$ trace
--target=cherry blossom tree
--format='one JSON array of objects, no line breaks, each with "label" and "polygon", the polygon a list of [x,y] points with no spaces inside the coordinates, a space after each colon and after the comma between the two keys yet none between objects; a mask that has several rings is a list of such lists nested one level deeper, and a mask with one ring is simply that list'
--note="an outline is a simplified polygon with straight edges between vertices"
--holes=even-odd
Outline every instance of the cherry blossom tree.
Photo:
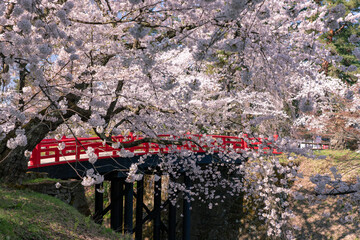
[{"label": "cherry blossom tree", "polygon": [[[111,136],[125,133],[129,131],[140,133],[147,138],[128,144],[117,144],[120,149],[145,142],[166,143],[156,136],[163,133],[180,136],[188,132],[212,134],[218,133],[237,134],[251,132],[251,126],[266,121],[294,118],[297,113],[292,101],[298,101],[302,112],[310,112],[317,103],[314,98],[323,91],[322,84],[334,88],[338,84],[319,73],[319,66],[324,60],[331,62],[335,59],[317,39],[321,32],[325,32],[333,25],[343,21],[356,22],[358,17],[351,13],[345,17],[311,1],[239,0],[191,0],[187,1],[163,0],[131,0],[127,1],[105,0],[81,1],[59,0],[8,0],[0,2],[0,68],[1,72],[0,131],[0,181],[19,182],[27,168],[27,155],[42,139],[60,134],[82,137],[88,134],[96,134],[108,144],[113,144]],[[261,182],[266,186],[261,192],[259,199],[269,198],[262,216],[269,220],[269,235],[280,235],[284,217],[273,207],[286,207],[287,203],[278,201],[278,197],[269,197],[269,192],[275,192],[274,196],[288,190],[276,186],[277,180],[274,176],[279,170],[291,179],[297,175],[291,168],[283,169],[274,159],[272,164],[259,165],[262,161],[255,161],[251,171],[245,172],[242,167],[236,171],[255,181],[249,181],[248,194],[259,193],[256,177],[263,176]],[[189,162],[189,169],[195,168],[194,175],[209,174]],[[292,144],[284,139],[278,145],[284,150],[293,148]],[[101,177],[90,174],[84,178],[87,182],[101,181]],[[259,153],[246,153],[249,158],[259,159]],[[244,191],[244,185],[239,184],[233,188]],[[359,48],[352,53],[359,59]],[[89,156],[94,152],[90,149],[86,149]],[[168,163],[168,171],[174,168]]]},{"label": "cherry blossom tree", "polygon": [[[337,82],[337,88],[334,83],[331,88],[323,86],[323,95],[316,95],[315,104],[312,104],[307,113],[298,118],[295,122],[298,130],[302,132],[303,135],[308,134],[324,136],[332,139],[332,148],[339,149],[350,148],[353,150],[357,149],[360,138],[359,125],[359,110],[360,106],[359,95],[359,85],[358,83],[348,87],[337,79],[333,79],[329,78],[328,85],[332,82]],[[308,88],[309,94],[312,92]]]}]

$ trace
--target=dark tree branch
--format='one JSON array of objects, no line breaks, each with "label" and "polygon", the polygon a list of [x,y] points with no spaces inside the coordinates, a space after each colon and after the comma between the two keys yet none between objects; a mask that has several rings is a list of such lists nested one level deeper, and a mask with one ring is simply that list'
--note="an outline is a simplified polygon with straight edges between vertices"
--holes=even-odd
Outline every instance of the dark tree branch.
[{"label": "dark tree branch", "polygon": [[320,195],[333,196],[344,195],[358,192],[354,190],[349,190],[351,191],[339,192],[333,192],[322,194],[316,193],[316,195]]}]

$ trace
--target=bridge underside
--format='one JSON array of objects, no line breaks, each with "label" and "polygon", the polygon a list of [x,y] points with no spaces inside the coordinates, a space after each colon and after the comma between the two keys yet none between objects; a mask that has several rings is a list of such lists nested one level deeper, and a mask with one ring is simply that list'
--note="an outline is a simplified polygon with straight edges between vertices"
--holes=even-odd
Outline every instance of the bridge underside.
[{"label": "bridge underside", "polygon": [[[50,178],[67,179],[80,179],[79,175],[82,177],[86,176],[86,172],[87,170],[95,167],[98,173],[104,176],[105,180],[110,180],[114,178],[122,177],[126,177],[128,171],[132,163],[138,163],[140,159],[140,156],[135,156],[130,158],[121,158],[123,157],[101,159],[96,162],[92,164],[87,161],[70,162],[61,164],[47,166],[43,166],[38,168],[33,168],[29,171],[38,172],[46,172]],[[138,166],[139,171],[145,173],[151,174],[153,169],[156,169],[163,160],[157,155],[149,155],[143,163]],[[197,153],[194,155],[201,155],[202,158],[196,163],[199,165],[205,165],[213,163],[224,163],[228,164],[228,162],[222,161],[218,154],[213,154]],[[238,160],[232,163],[239,164],[245,160]]]},{"label": "bridge underside", "polygon": [[[191,239],[191,208],[188,193],[183,193],[174,200],[170,197],[164,201],[161,190],[164,179],[160,172],[155,173],[161,177],[154,182],[153,191],[153,207],[151,210],[144,202],[144,178],[131,184],[125,181],[128,170],[132,164],[140,162],[140,156],[135,156],[130,158],[123,158],[119,157],[115,158],[100,159],[93,165],[87,161],[83,161],[53,165],[30,169],[31,171],[42,172],[47,172],[49,177],[63,179],[80,179],[80,176],[85,176],[87,170],[95,167],[98,173],[104,176],[106,180],[111,182],[110,193],[110,204],[105,207],[103,193],[95,190],[95,212],[93,219],[98,223],[102,223],[103,217],[107,212],[111,212],[110,222],[111,228],[118,232],[131,234],[135,233],[135,239],[143,240],[143,225],[150,221],[153,222],[153,240],[168,239]],[[139,171],[143,173],[152,174],[154,170],[158,170],[159,164],[163,161],[159,155],[151,155],[146,158],[144,162],[138,166]],[[219,154],[212,154],[196,153],[198,158],[197,164],[201,166],[217,163],[229,163],[221,160]],[[181,178],[186,189],[190,189],[192,184],[190,179],[185,171],[180,168]],[[240,159],[232,163],[239,164],[245,160]],[[99,183],[96,189],[103,188]],[[175,201],[175,206],[171,203]],[[162,213],[167,210],[167,214]],[[183,158],[178,157],[179,161]],[[181,206],[180,210],[177,206]]]},{"label": "bridge underside", "polygon": [[[143,179],[136,182],[136,186],[132,183],[125,182],[125,178],[113,178],[111,181],[110,196],[111,194],[111,202],[105,209],[103,205],[103,194],[99,192],[95,191],[95,214],[92,218],[98,223],[102,223],[104,215],[110,210],[111,216],[110,220],[111,228],[118,232],[128,234],[135,234],[135,240],[143,240],[143,230],[146,223],[152,221],[152,234],[154,240],[167,239],[174,240],[180,237],[187,240],[191,239],[191,209],[190,202],[183,197],[179,198],[175,200],[176,204],[172,205],[172,199],[169,198],[164,201],[162,195],[162,176],[160,179],[154,182],[153,191],[153,206],[151,210],[144,202],[144,181]],[[191,182],[188,177],[184,176],[184,182],[187,189],[191,188]],[[183,205],[180,210],[177,205]],[[96,188],[102,187],[97,184]],[[164,216],[164,211],[168,212]]]}]

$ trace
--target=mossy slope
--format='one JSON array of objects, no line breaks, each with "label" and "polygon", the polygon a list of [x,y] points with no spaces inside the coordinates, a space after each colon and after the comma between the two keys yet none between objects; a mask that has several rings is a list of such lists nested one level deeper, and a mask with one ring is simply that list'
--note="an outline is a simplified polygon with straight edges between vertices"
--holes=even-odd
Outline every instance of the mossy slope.
[{"label": "mossy slope", "polygon": [[90,218],[82,215],[74,208],[53,197],[27,190],[17,190],[8,188],[0,185],[0,240],[7,239],[32,239],[30,240],[55,239],[126,239],[121,235],[117,234],[111,230],[95,224]]}]

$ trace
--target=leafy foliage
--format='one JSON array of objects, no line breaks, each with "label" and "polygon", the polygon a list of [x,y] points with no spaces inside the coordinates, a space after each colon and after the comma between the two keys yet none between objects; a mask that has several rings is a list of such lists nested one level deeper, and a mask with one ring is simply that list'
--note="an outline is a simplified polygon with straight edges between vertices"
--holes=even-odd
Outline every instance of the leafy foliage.
[{"label": "leafy foliage", "polygon": [[[356,75],[360,73],[360,61],[352,53],[354,49],[360,47],[360,33],[359,22],[345,22],[336,28],[332,29],[321,36],[321,41],[325,43],[327,47],[330,51],[333,56],[337,58],[337,64],[332,64],[328,67],[329,75],[339,78],[346,82],[350,84],[354,84],[359,79]],[[321,4],[328,6],[329,9],[333,9],[337,6],[343,6],[346,11],[346,14],[350,13],[358,13],[360,10],[360,2],[357,0],[352,0],[348,1],[342,0],[326,0],[321,2]]]}]

